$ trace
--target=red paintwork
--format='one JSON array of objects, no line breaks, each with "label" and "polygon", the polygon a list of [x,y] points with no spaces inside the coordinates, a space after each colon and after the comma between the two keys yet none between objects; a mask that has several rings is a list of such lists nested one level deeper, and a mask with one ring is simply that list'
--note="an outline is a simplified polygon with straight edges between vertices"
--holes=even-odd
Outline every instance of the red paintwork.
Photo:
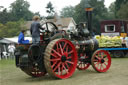
[{"label": "red paintwork", "polygon": [[[105,25],[109,25],[114,24],[116,29],[115,28],[115,32],[117,32],[121,33],[121,22],[123,22],[124,23],[125,33],[128,33],[128,21],[124,20],[104,20],[106,21],[101,21],[100,24],[101,29],[101,33],[108,33],[110,32],[105,32]],[[111,31],[111,33],[112,33],[112,32]],[[114,33],[114,32],[113,31],[113,33]]]},{"label": "red paintwork", "polygon": [[[51,67],[53,70],[55,76],[61,79],[69,78],[74,72],[76,68],[77,62],[77,53],[75,49],[75,47],[69,40],[63,39],[59,39],[61,40],[58,40],[55,44],[52,49],[51,56],[51,60],[50,58],[51,63]],[[65,56],[66,58],[66,60],[64,61],[61,60],[62,56]],[[62,41],[63,43],[65,45],[62,45]],[[55,48],[56,46],[56,50]]]},{"label": "red paintwork", "polygon": [[90,65],[90,63],[85,62],[81,62],[83,58],[86,59],[89,57],[85,55],[87,54],[85,54],[81,53],[79,57],[78,64],[77,65],[77,69],[82,70],[86,70]]},{"label": "red paintwork", "polygon": [[93,55],[91,60],[93,68],[98,72],[105,72],[110,68],[111,64],[111,59],[110,55],[107,51],[103,50],[97,50]]}]

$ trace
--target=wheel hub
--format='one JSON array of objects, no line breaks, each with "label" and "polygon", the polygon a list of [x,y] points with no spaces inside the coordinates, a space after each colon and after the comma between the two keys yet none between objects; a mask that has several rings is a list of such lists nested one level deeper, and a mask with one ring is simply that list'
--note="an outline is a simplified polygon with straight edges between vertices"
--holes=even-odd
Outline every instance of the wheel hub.
[{"label": "wheel hub", "polygon": [[61,60],[63,62],[65,62],[67,60],[65,55],[62,55]]},{"label": "wheel hub", "polygon": [[104,63],[106,61],[103,59],[101,59],[101,63]]}]

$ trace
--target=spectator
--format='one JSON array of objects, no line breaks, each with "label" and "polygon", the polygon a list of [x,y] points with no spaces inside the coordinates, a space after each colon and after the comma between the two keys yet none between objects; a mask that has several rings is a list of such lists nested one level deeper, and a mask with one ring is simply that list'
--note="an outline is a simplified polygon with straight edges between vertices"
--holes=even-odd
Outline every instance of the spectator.
[{"label": "spectator", "polygon": [[2,58],[2,51],[0,46],[0,61]]},{"label": "spectator", "polygon": [[25,30],[21,30],[21,31],[18,37],[18,43],[21,44],[29,44],[29,40],[24,40],[24,38]]},{"label": "spectator", "polygon": [[10,58],[13,59],[14,57],[15,46],[12,44],[11,43],[8,47],[8,51],[10,54]]},{"label": "spectator", "polygon": [[126,40],[125,44],[126,42],[126,46],[128,49],[128,37],[125,37],[125,42]]}]

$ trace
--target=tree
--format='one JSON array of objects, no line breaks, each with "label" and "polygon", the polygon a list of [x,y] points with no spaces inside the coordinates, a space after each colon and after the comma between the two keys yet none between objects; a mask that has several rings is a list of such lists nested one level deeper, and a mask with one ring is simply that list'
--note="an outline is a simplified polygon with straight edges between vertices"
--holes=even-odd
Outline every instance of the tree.
[{"label": "tree", "polygon": [[10,22],[12,21],[5,23],[7,24],[2,25],[4,24],[0,24],[0,36],[3,37],[11,37],[18,36],[21,30],[22,29],[26,29],[24,26],[25,23],[23,19],[20,20],[15,22]]},{"label": "tree", "polygon": [[115,19],[116,14],[115,7],[115,2],[111,3],[108,9],[108,19]]},{"label": "tree", "polygon": [[77,23],[81,22],[85,22],[87,19],[86,18],[85,5],[87,6],[88,3],[87,0],[81,0],[81,2],[79,4],[75,6],[75,11],[74,18],[76,22]]},{"label": "tree", "polygon": [[53,18],[54,16],[54,12],[55,14],[54,8],[51,2],[49,2],[46,7],[46,11],[48,14],[47,18]]},{"label": "tree", "polygon": [[30,5],[29,4],[27,1],[21,0],[17,0],[11,4],[10,9],[11,7],[11,12],[14,18],[13,17],[13,21],[17,21],[21,19],[22,18],[25,20],[31,20],[33,15],[34,14],[30,11],[29,10]]},{"label": "tree", "polygon": [[62,17],[74,17],[75,9],[73,6],[67,6],[63,8],[60,12]]},{"label": "tree", "polygon": [[[126,4],[128,1],[128,0],[116,0],[115,3],[115,10],[116,14],[117,14],[117,13],[120,9],[122,4]],[[118,15],[116,15],[116,19],[117,17],[118,19]]]},{"label": "tree", "polygon": [[124,19],[128,20],[128,8],[127,10],[128,6],[128,1],[126,4],[122,4],[118,12],[117,11],[117,15],[120,19]]},{"label": "tree", "polygon": [[3,25],[4,24],[9,21],[11,21],[12,18],[11,13],[8,12],[6,8],[4,8],[3,11],[0,12],[0,21]]},{"label": "tree", "polygon": [[1,23],[0,24],[0,37],[7,37],[6,33],[7,35],[7,27],[5,26]]},{"label": "tree", "polygon": [[95,34],[100,33],[99,29],[100,31],[100,21],[108,18],[107,14],[108,12],[107,13],[107,8],[105,8],[104,1],[105,0],[81,0],[80,4],[78,4],[75,8],[75,14],[74,18],[77,23],[82,22],[83,22],[87,21],[86,16],[85,8],[86,8],[90,6],[93,8],[93,17],[92,15],[93,19],[92,17],[93,23],[92,22],[93,27],[92,25],[93,29],[97,30],[97,33]]}]

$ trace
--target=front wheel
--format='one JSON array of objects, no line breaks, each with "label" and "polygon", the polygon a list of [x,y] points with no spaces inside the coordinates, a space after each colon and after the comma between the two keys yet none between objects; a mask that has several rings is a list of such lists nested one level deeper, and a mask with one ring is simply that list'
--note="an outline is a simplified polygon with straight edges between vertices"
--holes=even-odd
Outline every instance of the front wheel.
[{"label": "front wheel", "polygon": [[105,72],[110,68],[111,64],[111,59],[110,55],[107,51],[103,50],[98,50],[95,52],[94,53],[91,59],[91,63],[93,68],[98,72]]}]

